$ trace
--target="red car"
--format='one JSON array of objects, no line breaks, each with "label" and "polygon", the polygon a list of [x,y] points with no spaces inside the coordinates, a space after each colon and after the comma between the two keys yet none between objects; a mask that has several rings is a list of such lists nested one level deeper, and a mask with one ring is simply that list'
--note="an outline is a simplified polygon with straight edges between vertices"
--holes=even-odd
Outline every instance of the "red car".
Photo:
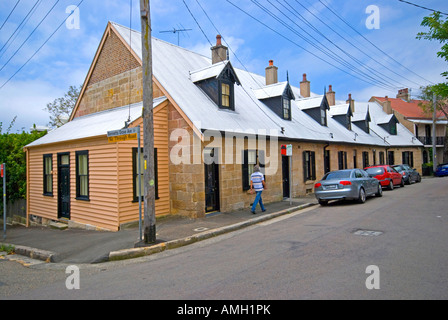
[{"label": "red car", "polygon": [[383,187],[388,187],[392,191],[396,185],[404,186],[403,176],[395,170],[395,169],[388,165],[378,165],[376,166],[371,166],[364,169],[371,177],[378,179]]}]

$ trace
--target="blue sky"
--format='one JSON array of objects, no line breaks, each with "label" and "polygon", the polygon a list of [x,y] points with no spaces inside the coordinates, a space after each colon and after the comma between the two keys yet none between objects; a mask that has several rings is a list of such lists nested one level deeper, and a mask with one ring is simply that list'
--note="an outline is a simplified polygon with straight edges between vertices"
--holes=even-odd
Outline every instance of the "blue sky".
[{"label": "blue sky", "polygon": [[[291,84],[298,86],[303,73],[307,74],[313,92],[321,94],[328,85],[332,85],[338,99],[345,100],[350,92],[355,100],[368,101],[371,96],[395,96],[399,88],[409,87],[416,96],[420,86],[444,81],[440,74],[448,69],[446,63],[436,56],[440,43],[416,39],[416,34],[424,29],[420,25],[422,18],[432,12],[395,0],[220,0],[151,0],[151,12],[153,36],[175,44],[178,44],[178,34],[161,32],[176,29],[193,29],[179,35],[180,46],[210,56],[210,42],[215,43],[218,30],[230,48],[230,60],[236,66],[262,75],[270,59],[279,69],[279,80],[284,81],[288,72]],[[63,95],[71,85],[82,85],[108,21],[113,21],[140,31],[139,1],[122,0],[106,1],[83,0],[79,8],[79,20],[69,20],[75,28],[69,28],[64,22],[68,15],[66,11],[69,6],[78,4],[81,0],[21,0],[7,19],[18,0],[0,1],[0,65],[0,118],[4,131],[13,118],[17,116],[12,132],[27,130],[33,125],[47,125],[50,116],[45,110],[46,104]],[[411,2],[448,13],[448,3],[444,0],[413,0]],[[62,23],[60,28],[36,55],[37,50]],[[341,19],[347,22],[354,30],[345,24]]]}]

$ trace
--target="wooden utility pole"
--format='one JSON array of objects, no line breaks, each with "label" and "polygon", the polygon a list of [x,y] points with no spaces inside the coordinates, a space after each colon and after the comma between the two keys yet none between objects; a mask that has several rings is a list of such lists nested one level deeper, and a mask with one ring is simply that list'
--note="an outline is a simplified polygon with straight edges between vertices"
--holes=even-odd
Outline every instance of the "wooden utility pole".
[{"label": "wooden utility pole", "polygon": [[435,173],[437,168],[437,164],[436,141],[436,123],[437,105],[437,101],[435,93],[433,93],[433,122],[432,133],[433,157],[433,172]]},{"label": "wooden utility pole", "polygon": [[150,7],[149,0],[140,0],[141,21],[142,35],[143,93],[143,124],[144,146],[143,154],[144,156],[144,230],[143,234],[145,243],[156,243],[156,238],[155,203],[155,192],[154,147],[153,107],[153,93],[152,70],[152,55],[151,32],[151,28]]}]

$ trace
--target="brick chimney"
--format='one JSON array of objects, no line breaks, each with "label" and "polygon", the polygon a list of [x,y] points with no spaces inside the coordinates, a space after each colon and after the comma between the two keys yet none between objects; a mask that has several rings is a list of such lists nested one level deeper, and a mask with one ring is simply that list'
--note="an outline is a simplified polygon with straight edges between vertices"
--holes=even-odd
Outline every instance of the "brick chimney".
[{"label": "brick chimney", "polygon": [[307,76],[304,72],[303,76],[303,80],[304,81],[300,82],[300,95],[305,98],[310,97],[310,81],[307,80]]},{"label": "brick chimney", "polygon": [[222,45],[222,43],[221,39],[222,39],[221,35],[217,35],[216,38],[217,41],[215,46],[211,48],[212,54],[212,64],[215,64],[224,61],[228,60],[228,48]]},{"label": "brick chimney", "polygon": [[266,69],[266,85],[269,85],[274,84],[278,82],[278,67],[274,66],[274,64],[273,60],[271,60],[269,61],[269,65]]},{"label": "brick chimney", "polygon": [[405,101],[409,102],[411,100],[411,96],[408,88],[403,89],[399,90],[397,95],[396,98],[405,100]]},{"label": "brick chimney", "polygon": [[350,105],[351,111],[353,114],[355,111],[355,100],[353,100],[351,94],[348,95],[348,100],[346,100],[346,103]]},{"label": "brick chimney", "polygon": [[382,104],[383,108],[383,111],[387,113],[387,114],[391,114],[393,113],[391,105],[391,101],[388,98],[388,96],[385,96],[385,100]]},{"label": "brick chimney", "polygon": [[326,95],[327,99],[330,106],[334,106],[336,104],[335,97],[335,93],[332,89],[332,85],[329,85],[329,90],[330,91],[326,92]]}]

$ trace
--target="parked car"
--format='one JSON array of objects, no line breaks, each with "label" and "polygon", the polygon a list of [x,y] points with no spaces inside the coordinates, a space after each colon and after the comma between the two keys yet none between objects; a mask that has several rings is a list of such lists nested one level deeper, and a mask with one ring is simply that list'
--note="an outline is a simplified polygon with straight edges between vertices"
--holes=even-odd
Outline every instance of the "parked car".
[{"label": "parked car", "polygon": [[409,185],[410,184],[414,182],[421,182],[421,177],[417,170],[410,167],[410,166],[406,164],[402,164],[400,165],[396,165],[392,166],[395,170],[401,174],[402,174],[405,184]]},{"label": "parked car", "polygon": [[324,176],[319,182],[315,184],[315,195],[320,205],[326,205],[331,200],[340,200],[344,199],[351,200],[356,200],[361,203],[365,202],[367,197],[375,195],[381,197],[382,195],[382,188],[378,180],[369,176],[367,172],[361,169],[347,169],[343,170],[333,171],[326,174]]},{"label": "parked car", "polygon": [[378,179],[382,187],[387,187],[391,190],[393,190],[395,186],[399,185],[404,188],[404,180],[402,175],[395,170],[395,169],[388,165],[379,165],[375,166],[371,166],[364,169],[369,175],[371,177]]},{"label": "parked car", "polygon": [[438,165],[435,173],[433,174],[437,177],[448,176],[448,164],[440,164],[442,165]]}]

